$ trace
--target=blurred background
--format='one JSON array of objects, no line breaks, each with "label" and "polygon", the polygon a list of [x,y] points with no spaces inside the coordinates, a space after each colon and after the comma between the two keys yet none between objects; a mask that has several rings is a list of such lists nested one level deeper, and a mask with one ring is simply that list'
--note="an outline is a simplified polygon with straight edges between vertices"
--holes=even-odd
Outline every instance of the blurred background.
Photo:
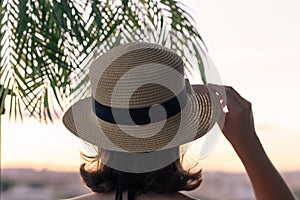
[{"label": "blurred background", "polygon": [[[257,133],[268,155],[296,195],[300,199],[300,106],[299,102],[300,46],[300,0],[260,0],[246,1],[230,0],[224,1],[182,0],[185,10],[194,17],[198,29],[208,49],[210,56],[217,68],[224,85],[231,85],[243,96],[252,103]],[[81,161],[79,153],[83,148],[81,142],[66,130],[58,117],[54,117],[52,122],[44,123],[23,115],[23,123],[19,120],[9,119],[8,112],[2,115],[1,124],[1,199],[7,200],[16,199],[55,199],[72,197],[90,192],[87,188],[81,184],[78,172]],[[240,161],[228,142],[221,136],[213,151],[201,161],[204,174],[203,184],[199,189],[186,194],[201,199],[254,199],[252,190],[244,169]]]}]

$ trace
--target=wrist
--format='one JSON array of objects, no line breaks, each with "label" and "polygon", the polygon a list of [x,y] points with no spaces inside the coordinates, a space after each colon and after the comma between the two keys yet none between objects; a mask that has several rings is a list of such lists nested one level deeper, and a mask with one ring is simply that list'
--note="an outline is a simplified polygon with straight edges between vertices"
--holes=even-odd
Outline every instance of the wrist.
[{"label": "wrist", "polygon": [[236,138],[235,140],[231,140],[229,141],[233,147],[235,151],[239,154],[241,154],[245,152],[249,153],[252,152],[259,150],[263,149],[262,148],[260,141],[255,131],[255,130],[240,134],[244,136],[242,137]]}]

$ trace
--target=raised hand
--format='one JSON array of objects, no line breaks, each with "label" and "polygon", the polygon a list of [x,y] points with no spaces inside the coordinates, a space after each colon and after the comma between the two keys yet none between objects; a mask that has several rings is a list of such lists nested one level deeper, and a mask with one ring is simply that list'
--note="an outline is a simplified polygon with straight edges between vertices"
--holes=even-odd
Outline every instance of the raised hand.
[{"label": "raised hand", "polygon": [[239,95],[232,87],[215,85],[209,84],[208,86],[210,90],[216,93],[220,101],[220,105],[222,109],[227,108],[229,112],[222,111],[218,123],[224,135],[232,145],[242,162],[251,181],[256,198],[260,200],[284,200],[295,200],[295,198],[287,185],[273,165],[266,154],[255,132],[253,116],[251,105],[251,103]]}]

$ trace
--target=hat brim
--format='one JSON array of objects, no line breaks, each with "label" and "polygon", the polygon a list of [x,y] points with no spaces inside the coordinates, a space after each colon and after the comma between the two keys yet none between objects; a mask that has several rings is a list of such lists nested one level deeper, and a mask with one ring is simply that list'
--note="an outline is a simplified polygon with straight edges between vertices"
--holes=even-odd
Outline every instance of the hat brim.
[{"label": "hat brim", "polygon": [[220,111],[219,106],[217,106],[217,99],[212,92],[211,93],[206,85],[191,85],[192,90],[188,97],[187,103],[183,110],[177,114],[161,122],[156,122],[145,125],[121,125],[107,122],[100,119],[94,114],[92,107],[92,99],[91,97],[80,100],[70,107],[65,113],[63,117],[63,123],[68,130],[81,139],[99,147],[107,150],[129,152],[151,152],[171,148],[190,142],[203,136],[210,130],[217,121]]}]

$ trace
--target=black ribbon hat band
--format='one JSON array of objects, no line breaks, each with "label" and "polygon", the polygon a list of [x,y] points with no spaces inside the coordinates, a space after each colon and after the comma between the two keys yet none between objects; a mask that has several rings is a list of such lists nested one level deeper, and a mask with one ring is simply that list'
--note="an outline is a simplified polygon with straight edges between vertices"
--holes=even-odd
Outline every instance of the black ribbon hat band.
[{"label": "black ribbon hat band", "polygon": [[[105,121],[116,124],[127,125],[136,125],[136,124],[140,125],[147,124],[164,120],[173,116],[180,112],[185,106],[187,101],[187,93],[191,93],[191,87],[189,83],[188,79],[185,79],[185,87],[178,95],[167,101],[163,103],[154,105],[149,107],[137,108],[117,108],[104,105],[92,98],[92,102],[93,110],[97,117]],[[150,119],[149,112],[150,108],[156,111],[160,112],[160,113],[154,114]],[[158,108],[162,106],[166,112],[166,116],[161,114],[162,111]],[[128,118],[128,112],[131,115]],[[118,117],[116,122],[115,117]]]}]

